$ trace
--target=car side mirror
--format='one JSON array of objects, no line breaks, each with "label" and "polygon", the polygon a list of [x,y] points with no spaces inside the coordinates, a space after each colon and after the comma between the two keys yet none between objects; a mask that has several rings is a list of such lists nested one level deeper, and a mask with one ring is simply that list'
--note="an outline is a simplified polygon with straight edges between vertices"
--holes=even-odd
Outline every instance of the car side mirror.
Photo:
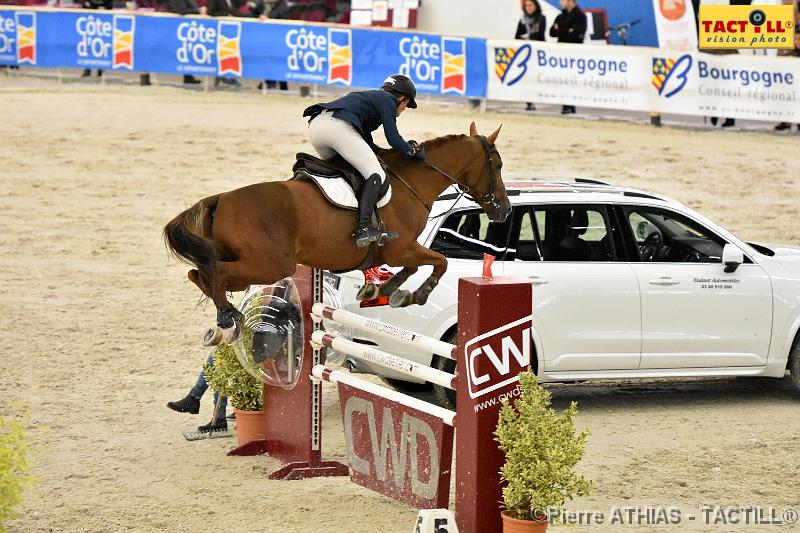
[{"label": "car side mirror", "polygon": [[725,244],[722,255],[722,262],[724,266],[724,272],[729,273],[734,273],[744,261],[744,255],[742,250],[733,244]]}]

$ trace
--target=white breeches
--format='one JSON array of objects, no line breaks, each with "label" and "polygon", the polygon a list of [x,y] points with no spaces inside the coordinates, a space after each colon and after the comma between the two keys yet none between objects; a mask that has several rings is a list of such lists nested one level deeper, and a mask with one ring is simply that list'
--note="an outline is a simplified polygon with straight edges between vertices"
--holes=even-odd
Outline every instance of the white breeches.
[{"label": "white breeches", "polygon": [[314,148],[321,158],[328,160],[333,158],[338,154],[347,161],[367,179],[373,174],[379,174],[382,183],[386,177],[377,157],[367,143],[350,123],[333,117],[331,110],[326,110],[313,119],[309,125],[309,138]]}]

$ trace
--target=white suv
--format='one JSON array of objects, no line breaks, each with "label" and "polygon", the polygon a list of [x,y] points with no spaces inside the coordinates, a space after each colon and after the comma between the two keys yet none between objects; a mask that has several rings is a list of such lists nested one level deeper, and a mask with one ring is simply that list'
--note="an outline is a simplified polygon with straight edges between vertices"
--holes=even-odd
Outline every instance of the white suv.
[{"label": "white suv", "polygon": [[[708,219],[676,201],[655,194],[578,179],[574,181],[516,181],[507,184],[513,212],[504,223],[493,223],[476,205],[448,191],[435,204],[431,219],[418,241],[448,257],[449,269],[425,305],[395,310],[386,305],[363,306],[354,298],[365,277],[360,271],[344,274],[336,281],[348,310],[454,343],[457,317],[457,282],[460,277],[480,275],[483,253],[495,254],[494,274],[530,280],[533,286],[535,369],[542,381],[707,376],[764,376],[780,378],[790,369],[793,386],[800,387],[800,248],[746,243]],[[381,341],[384,349],[451,372],[455,362],[404,351],[403,346]],[[392,372],[351,361],[352,370],[378,374],[400,388],[421,388]],[[430,273],[423,268],[403,286],[416,288]],[[435,391],[440,402],[446,405],[454,400],[445,389]],[[376,341],[363,334],[360,341]]]}]

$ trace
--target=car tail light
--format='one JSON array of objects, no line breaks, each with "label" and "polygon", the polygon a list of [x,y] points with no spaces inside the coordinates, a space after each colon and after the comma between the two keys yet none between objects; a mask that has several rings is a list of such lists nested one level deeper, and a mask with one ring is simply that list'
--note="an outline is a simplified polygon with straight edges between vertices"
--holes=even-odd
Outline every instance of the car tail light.
[{"label": "car tail light", "polygon": [[[389,280],[393,275],[392,271],[383,266],[379,266],[363,271],[365,280],[365,284],[371,282],[375,284],[379,287],[383,283]],[[377,298],[372,300],[368,300],[360,302],[360,308],[366,308],[384,306],[389,304],[389,297],[381,295]]]}]

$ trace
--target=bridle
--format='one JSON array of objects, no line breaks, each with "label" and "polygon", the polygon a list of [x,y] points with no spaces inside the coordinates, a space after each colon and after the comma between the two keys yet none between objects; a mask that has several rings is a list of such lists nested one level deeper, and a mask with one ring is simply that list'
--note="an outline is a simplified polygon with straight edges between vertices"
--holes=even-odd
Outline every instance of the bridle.
[{"label": "bridle", "polygon": [[[448,173],[432,163],[426,160],[424,162],[427,166],[444,177],[459,189],[460,193],[456,200],[456,204],[462,196],[466,196],[482,207],[490,206],[493,210],[501,207],[497,199],[497,193],[505,190],[504,184],[497,186],[495,178],[495,174],[496,168],[492,156],[496,155],[500,157],[497,148],[489,143],[485,136],[479,135],[477,137],[480,141],[482,145],[486,159],[480,173],[478,180],[480,182],[485,172],[488,171],[489,181],[489,188],[487,192],[481,193],[469,186],[460,182]],[[390,169],[390,173],[401,181],[420,201],[426,208],[430,212],[432,208],[403,178]],[[437,218],[448,212],[447,212],[432,218]]]}]

